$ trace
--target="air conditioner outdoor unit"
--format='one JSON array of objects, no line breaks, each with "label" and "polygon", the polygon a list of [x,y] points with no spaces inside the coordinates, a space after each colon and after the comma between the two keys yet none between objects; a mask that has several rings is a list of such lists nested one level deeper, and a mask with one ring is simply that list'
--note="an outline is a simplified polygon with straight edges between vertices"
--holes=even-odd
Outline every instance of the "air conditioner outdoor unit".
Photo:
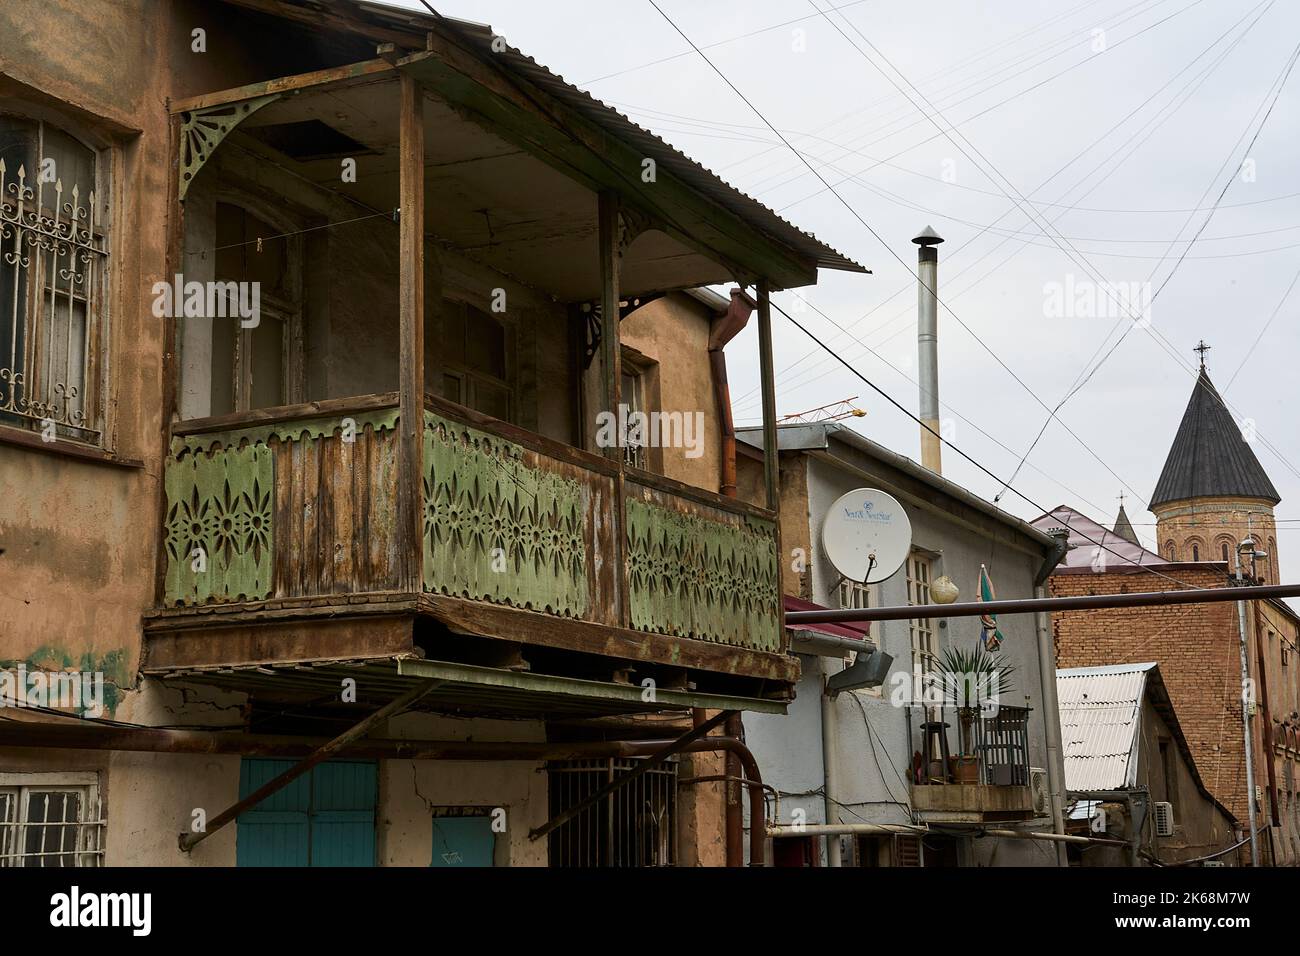
[{"label": "air conditioner outdoor unit", "polygon": [[1030,768],[1029,779],[1033,811],[1036,816],[1050,816],[1050,805],[1048,787],[1047,770],[1040,768]]},{"label": "air conditioner outdoor unit", "polygon": [[1174,836],[1174,815],[1172,803],[1163,801],[1153,803],[1157,836],[1164,837]]}]

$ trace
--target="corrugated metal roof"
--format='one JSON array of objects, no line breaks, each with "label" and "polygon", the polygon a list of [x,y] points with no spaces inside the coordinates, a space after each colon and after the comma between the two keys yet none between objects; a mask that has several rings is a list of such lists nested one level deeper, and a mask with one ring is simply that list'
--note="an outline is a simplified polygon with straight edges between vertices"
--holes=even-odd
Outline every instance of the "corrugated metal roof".
[{"label": "corrugated metal roof", "polygon": [[146,672],[162,680],[203,684],[251,694],[265,701],[318,700],[336,698],[341,679],[350,677],[366,688],[371,702],[381,703],[395,698],[423,680],[436,679],[443,682],[412,709],[469,716],[549,719],[690,710],[694,708],[747,710],[778,714],[785,712],[786,702],[658,688],[653,701],[646,701],[640,686],[405,657],[321,660],[309,663],[244,664]]},{"label": "corrugated metal roof", "polygon": [[1149,662],[1096,667],[1061,669],[1056,672],[1058,703],[1060,713],[1066,787],[1071,793],[1125,789],[1136,785],[1138,734],[1148,672],[1157,665]]},{"label": "corrugated metal roof", "polygon": [[[637,149],[689,186],[772,238],[814,261],[818,267],[864,273],[870,271],[789,222],[770,208],[726,182],[717,175],[612,107],[568,82],[516,48],[500,42],[493,48],[493,39],[499,39],[490,26],[444,17],[441,22],[458,32],[466,40],[480,44],[493,61],[521,76],[585,118]],[[387,21],[390,26],[428,30],[438,23],[434,18],[376,3],[352,0],[364,15]]]}]

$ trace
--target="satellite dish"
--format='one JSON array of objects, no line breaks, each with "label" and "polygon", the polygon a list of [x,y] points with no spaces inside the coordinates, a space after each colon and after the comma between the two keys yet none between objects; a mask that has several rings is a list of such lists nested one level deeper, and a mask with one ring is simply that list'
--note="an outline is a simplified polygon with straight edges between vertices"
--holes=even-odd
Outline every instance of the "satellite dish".
[{"label": "satellite dish", "polygon": [[890,495],[876,489],[862,488],[847,493],[834,501],[822,524],[822,545],[827,557],[842,576],[853,581],[867,584],[880,582],[890,578],[902,565],[911,549],[911,531],[910,520],[899,502]]}]

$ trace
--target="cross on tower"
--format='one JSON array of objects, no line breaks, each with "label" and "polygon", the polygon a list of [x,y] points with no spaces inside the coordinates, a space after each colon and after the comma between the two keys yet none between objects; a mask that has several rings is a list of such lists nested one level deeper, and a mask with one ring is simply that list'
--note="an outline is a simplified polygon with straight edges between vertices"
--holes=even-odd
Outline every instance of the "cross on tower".
[{"label": "cross on tower", "polygon": [[1120,503],[1121,508],[1123,507],[1124,499],[1125,499],[1125,495],[1122,490],[1118,496],[1118,499]]},{"label": "cross on tower", "polygon": [[1205,353],[1211,349],[1202,339],[1193,350],[1199,353],[1200,357],[1200,366],[1201,370],[1205,370]]}]

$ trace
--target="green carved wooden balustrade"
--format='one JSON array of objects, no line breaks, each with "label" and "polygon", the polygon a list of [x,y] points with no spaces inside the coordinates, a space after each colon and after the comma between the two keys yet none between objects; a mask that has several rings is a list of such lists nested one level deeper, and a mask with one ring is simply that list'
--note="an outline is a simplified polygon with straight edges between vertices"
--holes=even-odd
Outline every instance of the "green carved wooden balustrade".
[{"label": "green carved wooden balustrade", "polygon": [[590,487],[563,471],[564,465],[500,437],[427,411],[424,436],[424,588],[431,592],[579,618],[587,617],[590,606]]},{"label": "green carved wooden balustrade", "polygon": [[[614,474],[552,447],[553,455],[432,411],[426,411],[423,438],[423,587],[433,593],[606,624],[629,625],[647,633],[781,652],[780,597],[774,523],[759,516],[628,482],[623,516],[617,516]],[[170,606],[386,590],[396,587],[396,408],[350,416],[346,413],[174,438],[166,469],[166,552],[165,603]],[[347,416],[371,441],[351,446],[338,430]],[[611,562],[617,529],[624,535],[624,568]]]},{"label": "green carved wooden balustrade", "polygon": [[626,503],[628,604],[634,629],[773,652],[781,652],[780,588],[774,522],[747,515],[731,514],[682,500],[671,503],[655,501],[661,495],[647,491],[638,496],[636,486],[630,484]]},{"label": "green carved wooden balustrade", "polygon": [[[360,413],[346,413],[174,437],[165,469],[166,518],[164,527],[166,559],[164,602],[167,606],[261,600],[278,593],[302,593],[301,582],[281,580],[293,560],[276,561],[277,552],[303,548],[284,525],[291,524],[292,509],[311,510],[316,499],[294,502],[276,492],[291,489],[302,474],[283,474],[284,468],[304,470],[290,463],[309,447],[318,457],[324,440],[353,445],[351,439],[393,430],[397,416],[396,408]],[[348,465],[339,453],[333,470],[320,467],[317,496],[332,493],[331,483],[349,482]],[[373,501],[369,488],[382,486],[385,470],[395,472],[392,465],[375,454],[374,481],[367,482],[366,514],[389,511],[384,501]]]}]

